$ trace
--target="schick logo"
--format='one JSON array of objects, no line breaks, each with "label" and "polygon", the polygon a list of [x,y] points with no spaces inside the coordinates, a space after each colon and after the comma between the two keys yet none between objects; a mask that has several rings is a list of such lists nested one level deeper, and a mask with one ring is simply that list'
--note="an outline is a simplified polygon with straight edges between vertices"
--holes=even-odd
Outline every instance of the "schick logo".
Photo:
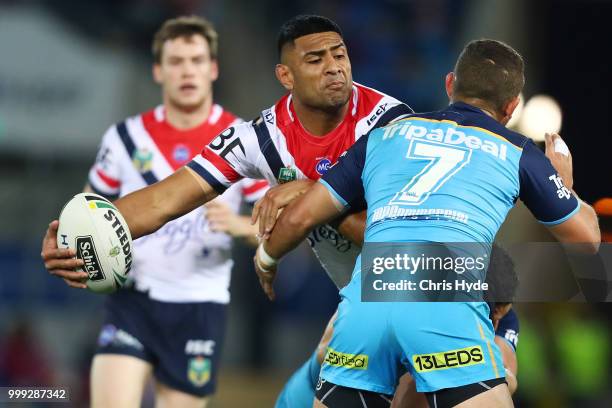
[{"label": "schick logo", "polygon": [[89,274],[89,280],[94,281],[104,280],[105,277],[100,267],[100,265],[93,241],[91,236],[76,237],[77,254],[77,258],[84,260],[84,270]]},{"label": "schick logo", "polygon": [[562,180],[558,175],[554,174],[549,177],[549,180],[553,181],[557,190],[557,194],[559,199],[566,198],[564,199],[568,199],[571,197],[571,193],[567,187],[565,187]]},{"label": "schick logo", "polygon": [[321,158],[317,163],[315,167],[316,172],[320,175],[324,174],[328,171],[331,166],[331,161],[327,158]]}]

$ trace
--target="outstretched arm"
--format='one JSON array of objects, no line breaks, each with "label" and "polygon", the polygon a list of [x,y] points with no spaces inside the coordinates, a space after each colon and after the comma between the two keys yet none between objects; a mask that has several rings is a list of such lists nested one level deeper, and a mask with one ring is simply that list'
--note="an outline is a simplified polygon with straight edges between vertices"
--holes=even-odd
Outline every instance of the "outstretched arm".
[{"label": "outstretched arm", "polygon": [[[193,173],[191,169],[182,168],[169,177],[155,184],[127,195],[114,202],[117,207],[126,220],[133,239],[152,233],[171,220],[185,214],[217,196],[216,191],[205,181]],[[50,224],[43,240],[41,256],[49,273],[64,279],[69,286],[81,288],[86,288],[83,280],[87,278],[87,274],[83,272],[77,272],[73,270],[83,265],[83,260],[73,259],[75,255],[74,251],[66,249],[58,249],[57,242],[57,233],[58,223],[56,219]]]},{"label": "outstretched arm", "polygon": [[165,179],[150,186],[127,195],[113,202],[125,219],[129,227],[133,239],[152,233],[168,222],[185,214],[216,197],[217,193],[206,181],[197,175],[189,167],[184,167]]}]

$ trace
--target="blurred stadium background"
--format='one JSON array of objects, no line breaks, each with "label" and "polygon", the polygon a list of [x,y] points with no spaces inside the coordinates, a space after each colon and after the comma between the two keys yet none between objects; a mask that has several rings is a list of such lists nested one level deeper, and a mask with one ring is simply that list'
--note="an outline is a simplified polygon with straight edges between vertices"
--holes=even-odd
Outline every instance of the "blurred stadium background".
[{"label": "blurred stadium background", "polygon": [[[74,406],[86,406],[89,364],[99,328],[102,296],[70,289],[61,281],[47,275],[39,258],[40,242],[47,223],[57,215],[63,203],[82,188],[98,142],[107,125],[160,103],[159,90],[150,77],[150,37],[164,19],[183,14],[200,14],[214,21],[220,34],[220,78],[215,85],[215,99],[245,119],[253,118],[283,93],[272,72],[276,61],[275,34],[281,23],[294,14],[315,12],[335,19],[345,31],[355,80],[399,97],[418,111],[434,110],[446,104],[442,81],[467,39],[489,37],[506,41],[521,52],[526,59],[527,79],[525,101],[538,94],[550,95],[562,109],[541,102],[524,118],[523,129],[539,129],[562,119],[561,132],[573,152],[576,189],[588,203],[612,194],[608,151],[610,132],[604,122],[610,115],[609,23],[612,2],[601,0],[351,0],[261,0],[155,0],[25,1],[0,0],[0,321],[0,385],[53,385],[70,387]],[[229,328],[223,357],[225,363],[213,407],[270,407],[286,378],[311,353],[338,300],[337,292],[304,246],[283,263],[276,303],[268,303],[261,292],[251,268],[249,251],[237,245]],[[612,343],[610,303],[530,304],[517,304],[521,321],[517,407],[612,407]],[[501,242],[544,241],[550,239],[521,207],[514,211],[500,235]]]}]

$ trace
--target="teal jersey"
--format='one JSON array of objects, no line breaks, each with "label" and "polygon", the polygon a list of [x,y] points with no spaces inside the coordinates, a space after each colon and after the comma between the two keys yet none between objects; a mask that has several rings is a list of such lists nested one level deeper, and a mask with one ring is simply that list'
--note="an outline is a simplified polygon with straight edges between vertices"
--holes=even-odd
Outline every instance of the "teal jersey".
[{"label": "teal jersey", "polygon": [[322,182],[338,200],[346,206],[357,205],[364,198],[367,204],[367,227],[365,235],[366,242],[404,242],[419,241],[442,242],[492,242],[501,225],[518,198],[522,199],[538,220],[546,224],[555,224],[565,221],[579,209],[578,200],[565,186],[550,162],[531,140],[506,128],[477,108],[463,103],[454,103],[444,110],[425,114],[415,114],[370,133],[369,137],[359,140],[323,178]]},{"label": "teal jersey", "polygon": [[[473,248],[481,254],[480,247],[487,252],[498,230],[515,202],[520,198],[540,222],[550,225],[562,223],[579,210],[579,201],[567,188],[543,152],[529,139],[506,128],[479,109],[464,103],[456,103],[441,111],[411,115],[374,131],[359,141],[319,180],[344,207],[367,207],[366,244],[376,242],[390,243],[433,242],[453,251],[466,246],[451,243],[478,243]],[[343,386],[391,394],[404,370],[410,371],[416,382],[417,392],[430,392],[504,377],[503,364],[486,303],[473,301],[457,302],[382,301],[372,302],[363,301],[361,260],[357,260],[352,280],[340,293],[342,298],[327,355],[321,371],[321,379]],[[467,281],[484,280],[485,269],[477,269],[470,277],[455,268],[454,272]],[[416,275],[428,277],[426,268]]]}]

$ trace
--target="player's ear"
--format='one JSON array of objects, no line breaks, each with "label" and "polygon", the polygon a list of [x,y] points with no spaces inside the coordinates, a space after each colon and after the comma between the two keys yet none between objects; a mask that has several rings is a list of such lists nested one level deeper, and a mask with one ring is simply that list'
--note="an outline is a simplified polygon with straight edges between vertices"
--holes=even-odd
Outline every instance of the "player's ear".
[{"label": "player's ear", "polygon": [[506,103],[503,109],[503,118],[500,122],[505,125],[510,121],[515,110],[519,104],[520,102],[520,95],[517,95],[517,96]]},{"label": "player's ear", "polygon": [[211,81],[215,81],[218,79],[219,75],[218,61],[216,59],[212,59],[211,62]]},{"label": "player's ear", "polygon": [[293,78],[291,71],[287,65],[278,63],[275,68],[275,74],[277,79],[286,90],[292,91],[294,83]]},{"label": "player's ear", "polygon": [[505,108],[505,112],[504,112],[507,116],[511,116],[514,112],[520,102],[520,95],[517,95],[517,96],[507,103],[506,107]]},{"label": "player's ear", "polygon": [[446,75],[445,80],[445,86],[447,94],[450,100],[452,100],[453,93],[453,89],[455,78],[454,72],[450,72]]},{"label": "player's ear", "polygon": [[161,84],[162,82],[161,65],[157,63],[155,63],[152,68],[152,72],[154,80],[157,84]]}]

